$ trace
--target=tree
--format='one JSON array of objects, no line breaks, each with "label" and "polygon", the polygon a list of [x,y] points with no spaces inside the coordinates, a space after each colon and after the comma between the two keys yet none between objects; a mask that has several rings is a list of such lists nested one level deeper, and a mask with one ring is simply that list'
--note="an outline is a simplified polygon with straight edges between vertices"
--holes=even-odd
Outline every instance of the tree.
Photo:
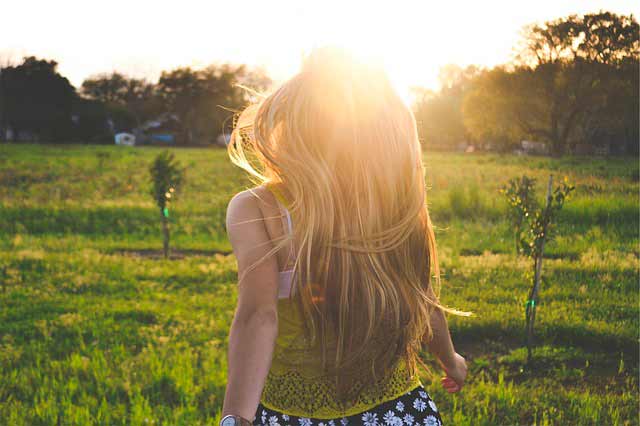
[{"label": "tree", "polygon": [[109,114],[104,103],[96,100],[86,99],[82,97],[77,97],[74,102],[72,119],[74,124],[73,141],[83,143],[104,143],[108,142],[113,143],[113,137],[110,129],[108,125]]},{"label": "tree", "polygon": [[186,135],[186,143],[191,144],[194,138],[193,135],[195,124],[195,116],[201,102],[206,94],[201,79],[200,74],[189,67],[181,67],[168,72],[163,71],[158,83],[158,89],[161,97],[166,103],[166,107],[178,116],[184,128]]},{"label": "tree", "polygon": [[533,67],[543,64],[554,63],[571,63],[579,61],[612,65],[636,61],[640,52],[640,43],[638,37],[639,28],[638,23],[633,15],[626,16],[602,11],[581,16],[573,15],[548,21],[543,24],[534,24],[523,27],[522,36],[517,50],[516,63]]},{"label": "tree", "polygon": [[106,104],[124,104],[127,90],[127,80],[125,76],[117,72],[113,72],[112,74],[102,74],[88,78],[83,81],[81,89],[82,90],[82,94],[91,99],[98,100]]},{"label": "tree", "polygon": [[185,171],[175,159],[175,156],[167,151],[163,151],[156,157],[149,170],[150,171],[152,187],[151,193],[160,212],[162,222],[163,238],[163,245],[164,257],[168,258],[170,253],[169,250],[170,234],[169,225],[169,206],[177,197],[184,182]]},{"label": "tree", "polygon": [[545,207],[541,208],[539,203],[535,201],[534,195],[535,189],[535,180],[526,176],[512,179],[499,190],[507,197],[509,203],[513,209],[512,217],[517,244],[517,254],[522,253],[534,259],[532,286],[525,306],[526,326],[527,364],[531,365],[534,327],[535,319],[535,308],[538,302],[538,294],[542,277],[542,265],[545,243],[551,241],[554,235],[554,220],[575,187],[568,183],[566,176],[560,185],[553,190],[553,175],[549,177]]},{"label": "tree", "polygon": [[16,135],[22,132],[30,132],[38,139],[55,142],[67,139],[71,136],[72,128],[71,116],[73,101],[76,96],[75,89],[68,80],[57,72],[57,62],[40,59],[32,56],[24,58],[22,63],[18,65],[5,67],[0,74],[0,92],[2,96],[2,126],[11,128]]},{"label": "tree", "polygon": [[515,248],[516,255],[524,255],[529,247],[527,240],[523,236],[525,229],[525,224],[531,213],[539,210],[539,205],[535,197],[535,185],[536,179],[524,175],[519,179],[513,178],[504,186],[499,191],[506,196],[508,203],[512,208],[509,212],[509,218],[512,224],[514,232]]},{"label": "tree", "polygon": [[508,144],[522,137],[529,137],[549,143],[553,155],[559,155],[571,151],[579,140],[595,143],[594,136],[603,133],[620,135],[630,147],[637,145],[637,90],[639,50],[638,24],[633,16],[620,16],[606,11],[582,16],[575,15],[525,27],[514,63],[481,74],[463,101],[463,119],[471,135],[482,138],[496,138]]},{"label": "tree", "polygon": [[472,138],[481,141],[488,141],[497,151],[506,151],[514,148],[515,142],[520,140],[525,133],[518,124],[517,118],[520,111],[536,111],[535,103],[536,97],[522,97],[523,89],[527,90],[526,84],[522,84],[507,67],[499,66],[489,70],[483,71],[475,77],[469,90],[465,93],[461,103],[461,115],[466,130]]},{"label": "tree", "polygon": [[463,119],[461,104],[465,94],[469,87],[472,80],[479,71],[478,67],[472,66],[462,68],[456,65],[450,64],[440,68],[439,78],[441,87],[439,93],[419,88],[412,88],[416,99],[413,108],[420,134],[426,143],[450,147],[454,147],[459,143],[467,140],[470,136],[466,130]]},{"label": "tree", "polygon": [[213,64],[201,70],[194,70],[188,67],[177,68],[169,72],[163,72],[158,83],[158,92],[166,104],[167,108],[178,116],[184,128],[185,140],[189,144],[199,141],[213,141],[222,132],[224,123],[232,116],[232,111],[239,109],[248,103],[250,94],[237,84],[259,85],[253,89],[263,89],[270,84],[270,79],[259,70],[250,70],[244,65],[235,66],[228,64]]},{"label": "tree", "polygon": [[640,58],[639,26],[633,15],[623,16],[608,12],[601,12],[582,16],[574,15],[546,22],[542,25],[532,25],[525,28],[522,46],[516,60],[518,67],[515,72],[523,77],[523,82],[529,90],[522,94],[528,97],[537,93],[539,97],[538,108],[534,110],[522,111],[517,118],[519,125],[524,132],[538,136],[550,142],[554,154],[559,155],[575,144],[576,138],[571,141],[571,137],[584,121],[591,122],[598,116],[607,115],[608,100],[612,94],[612,88],[624,73],[636,80],[637,77],[623,71],[634,66]]},{"label": "tree", "polygon": [[[139,126],[142,122],[152,118],[163,111],[157,95],[155,85],[144,79],[131,78],[117,72],[109,74],[100,74],[86,79],[82,84],[82,94],[90,99],[101,101],[111,110],[112,115],[116,116],[124,110],[130,114],[135,125]],[[126,124],[119,127],[131,127]]]}]

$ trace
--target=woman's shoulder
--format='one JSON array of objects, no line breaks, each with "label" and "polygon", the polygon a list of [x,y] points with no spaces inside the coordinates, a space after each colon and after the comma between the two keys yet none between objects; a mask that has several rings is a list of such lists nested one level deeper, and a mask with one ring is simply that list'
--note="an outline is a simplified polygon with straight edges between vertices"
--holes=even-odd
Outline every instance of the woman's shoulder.
[{"label": "woman's shoulder", "polygon": [[241,217],[247,220],[254,219],[258,219],[267,215],[273,208],[277,208],[274,195],[268,188],[266,184],[262,184],[239,192],[234,195],[229,202],[227,208],[227,223],[230,216]]},{"label": "woman's shoulder", "polygon": [[239,192],[234,195],[229,202],[228,207],[259,208],[263,208],[263,206],[267,206],[272,207],[276,206],[274,195],[267,184],[262,184]]},{"label": "woman's shoulder", "polygon": [[264,185],[246,189],[235,194],[231,199],[228,204],[226,212],[226,228],[230,238],[235,239],[245,236],[250,237],[263,230],[265,225],[266,219],[274,214],[273,209],[277,209],[276,203],[274,197]]}]

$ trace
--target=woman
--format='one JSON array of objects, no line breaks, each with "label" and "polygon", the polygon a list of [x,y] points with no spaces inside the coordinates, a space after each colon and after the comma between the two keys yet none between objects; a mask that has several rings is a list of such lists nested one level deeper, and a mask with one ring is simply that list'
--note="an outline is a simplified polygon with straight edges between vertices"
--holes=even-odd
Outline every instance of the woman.
[{"label": "woman", "polygon": [[425,343],[446,373],[441,383],[448,392],[459,392],[467,374],[465,359],[454,351],[443,311],[461,315],[471,315],[439,304],[439,273],[434,235],[427,208],[421,147],[412,113],[399,98],[380,67],[358,61],[345,52],[334,48],[315,49],[306,60],[301,71],[270,95],[240,114],[228,147],[231,160],[249,173],[256,186],[234,196],[227,209],[227,230],[238,264],[238,302],[229,336],[228,377],[221,424],[316,425],[443,424],[436,406],[418,377],[417,364],[427,368],[418,355]]}]

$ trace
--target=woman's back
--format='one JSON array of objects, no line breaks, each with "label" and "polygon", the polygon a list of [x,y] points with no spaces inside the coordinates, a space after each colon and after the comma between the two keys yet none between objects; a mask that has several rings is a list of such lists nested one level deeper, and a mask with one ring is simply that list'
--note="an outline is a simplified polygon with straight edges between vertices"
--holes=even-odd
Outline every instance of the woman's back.
[{"label": "woman's back", "polygon": [[[353,396],[352,400],[342,401],[336,398],[337,390],[331,375],[323,372],[320,352],[308,345],[302,326],[302,316],[288,296],[292,286],[292,268],[295,243],[290,242],[278,252],[279,276],[278,314],[279,328],[271,368],[267,377],[262,396],[261,403],[268,408],[304,417],[327,418],[347,417],[367,410],[381,403],[398,397],[422,385],[417,375],[411,376],[402,358],[399,358],[397,364],[386,375],[379,372],[380,379],[372,386],[364,387],[362,382],[355,382],[349,391]],[[275,187],[265,186],[257,189],[257,195],[271,199],[262,206],[267,231],[273,240],[278,240],[286,234],[292,236],[293,226],[290,213],[286,207],[288,203]],[[330,346],[335,347],[335,334],[330,334]]]}]

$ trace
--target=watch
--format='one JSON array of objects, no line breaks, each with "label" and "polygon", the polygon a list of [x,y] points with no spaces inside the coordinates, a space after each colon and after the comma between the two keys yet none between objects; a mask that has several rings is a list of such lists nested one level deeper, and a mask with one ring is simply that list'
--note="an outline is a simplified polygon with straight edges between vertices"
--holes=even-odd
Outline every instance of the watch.
[{"label": "watch", "polygon": [[252,421],[246,419],[240,416],[236,415],[229,414],[224,416],[221,420],[219,426],[251,426],[253,425]]}]

